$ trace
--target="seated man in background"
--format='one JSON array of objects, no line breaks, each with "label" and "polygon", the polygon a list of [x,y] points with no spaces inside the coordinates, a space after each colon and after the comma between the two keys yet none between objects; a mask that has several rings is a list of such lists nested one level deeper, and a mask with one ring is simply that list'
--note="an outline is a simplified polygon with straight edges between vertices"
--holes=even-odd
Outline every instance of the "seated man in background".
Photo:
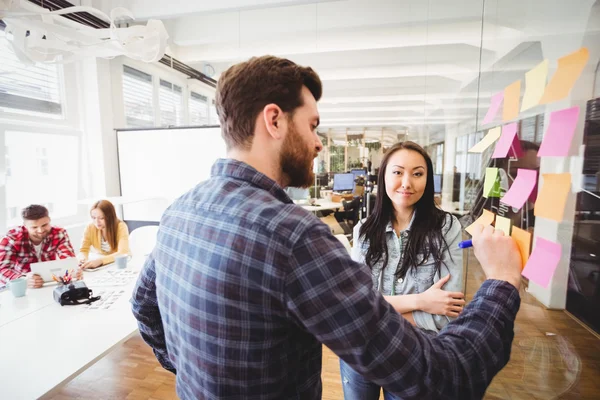
[{"label": "seated man in background", "polygon": [[[9,230],[0,242],[0,288],[4,287],[8,281],[27,275],[30,271],[30,263],[75,257],[75,253],[65,229],[51,226],[47,208],[40,205],[30,205],[22,210],[23,225]],[[28,286],[34,288],[42,287],[44,281],[38,274],[29,274],[28,281]]]}]

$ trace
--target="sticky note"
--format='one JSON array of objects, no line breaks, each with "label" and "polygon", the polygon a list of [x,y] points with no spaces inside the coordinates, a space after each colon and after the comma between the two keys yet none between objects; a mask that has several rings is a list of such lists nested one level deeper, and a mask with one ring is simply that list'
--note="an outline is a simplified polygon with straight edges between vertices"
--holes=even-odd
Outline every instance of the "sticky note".
[{"label": "sticky note", "polygon": [[468,152],[473,153],[481,153],[494,143],[500,137],[502,132],[500,127],[497,127],[490,129],[484,138],[470,149],[469,148]]},{"label": "sticky note", "polygon": [[487,198],[490,197],[500,197],[500,182],[498,178],[498,168],[486,168],[486,174],[484,182],[483,197]]},{"label": "sticky note", "polygon": [[495,224],[495,228],[504,232],[505,236],[510,236],[511,224],[511,220],[507,218],[498,215],[496,218]]},{"label": "sticky note", "polygon": [[504,96],[504,91],[491,97],[491,103],[489,108],[482,122],[483,126],[493,121],[502,103]]},{"label": "sticky note", "polygon": [[537,171],[525,169],[518,169],[516,178],[505,195],[500,201],[505,204],[518,209],[522,208],[524,204],[531,195],[537,184]]},{"label": "sticky note", "polygon": [[504,88],[504,95],[503,118],[504,122],[512,120],[517,119],[519,114],[519,106],[521,86],[521,79]]},{"label": "sticky note", "polygon": [[534,215],[537,217],[541,217],[559,222],[563,220],[564,212],[568,194],[570,190],[571,180],[571,173],[563,173],[561,174],[542,174],[543,182],[535,204]]},{"label": "sticky note", "polygon": [[484,208],[482,215],[473,223],[466,228],[465,231],[472,235],[473,235],[473,228],[478,224],[485,226],[493,224],[495,219],[495,214],[485,209]]},{"label": "sticky note", "polygon": [[577,80],[581,74],[589,58],[589,50],[584,47],[572,53],[558,59],[558,68],[545,89],[544,94],[540,100],[539,104],[546,104],[566,98]]},{"label": "sticky note", "polygon": [[492,158],[505,158],[508,156],[517,158],[522,156],[523,153],[517,133],[518,126],[517,123],[511,123],[502,127],[502,131],[501,136],[496,145]]},{"label": "sticky note", "polygon": [[549,118],[548,128],[544,136],[538,153],[538,157],[547,156],[567,156],[568,154],[578,121],[580,109],[578,105],[574,107],[552,112]]},{"label": "sticky note", "polygon": [[521,112],[522,112],[538,105],[543,95],[545,90],[548,72],[548,60],[546,59],[525,74],[526,87],[521,106]]},{"label": "sticky note", "polygon": [[522,275],[532,281],[546,289],[555,271],[562,254],[562,250],[561,245],[542,238],[537,238],[535,247],[522,273]]},{"label": "sticky note", "polygon": [[522,269],[524,268],[529,258],[531,246],[531,233],[525,230],[513,226],[512,229],[511,236],[515,241],[519,250],[521,256],[522,262]]}]

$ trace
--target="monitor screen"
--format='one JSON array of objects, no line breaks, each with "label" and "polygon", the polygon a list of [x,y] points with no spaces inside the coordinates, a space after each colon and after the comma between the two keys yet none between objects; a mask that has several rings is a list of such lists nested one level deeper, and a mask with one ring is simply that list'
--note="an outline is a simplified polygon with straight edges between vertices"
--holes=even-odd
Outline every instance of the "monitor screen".
[{"label": "monitor screen", "polygon": [[437,194],[442,192],[442,175],[440,174],[435,174],[433,175],[434,185],[434,193],[436,193]]},{"label": "monitor screen", "polygon": [[355,178],[362,175],[362,176],[366,176],[366,173],[364,169],[352,169],[351,172],[355,177]]},{"label": "monitor screen", "polygon": [[335,174],[334,176],[333,191],[350,191],[354,190],[354,174],[350,173],[346,173],[344,174]]}]

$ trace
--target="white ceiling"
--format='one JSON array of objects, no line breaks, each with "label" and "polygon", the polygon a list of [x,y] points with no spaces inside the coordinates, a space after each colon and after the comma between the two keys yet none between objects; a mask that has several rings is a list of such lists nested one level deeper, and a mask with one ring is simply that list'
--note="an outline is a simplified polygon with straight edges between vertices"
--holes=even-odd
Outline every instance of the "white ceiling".
[{"label": "white ceiling", "polygon": [[[590,8],[595,0],[344,0],[321,1],[291,0],[202,0],[91,0],[92,5],[106,12],[117,6],[127,7],[140,20],[155,18],[163,20],[170,35],[170,54],[201,71],[214,72],[214,78],[231,65],[252,56],[274,54],[314,68],[324,82],[324,96],[319,105],[323,129],[338,131],[369,129],[372,135],[408,133],[427,141],[430,133],[439,131],[450,124],[482,118],[489,105],[489,97],[516,79],[524,79],[524,74],[542,60],[540,41],[557,38],[557,23],[561,37],[585,31]],[[484,71],[479,82],[479,65]]]}]

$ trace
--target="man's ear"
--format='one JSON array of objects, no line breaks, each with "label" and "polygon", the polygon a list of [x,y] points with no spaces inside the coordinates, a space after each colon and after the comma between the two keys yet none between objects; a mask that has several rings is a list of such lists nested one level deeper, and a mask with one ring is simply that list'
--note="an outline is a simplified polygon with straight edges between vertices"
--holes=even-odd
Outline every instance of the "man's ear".
[{"label": "man's ear", "polygon": [[265,126],[270,136],[274,139],[279,140],[283,138],[283,135],[286,130],[286,121],[284,113],[278,105],[274,104],[269,104],[264,107],[263,112],[263,117],[265,124]]}]

